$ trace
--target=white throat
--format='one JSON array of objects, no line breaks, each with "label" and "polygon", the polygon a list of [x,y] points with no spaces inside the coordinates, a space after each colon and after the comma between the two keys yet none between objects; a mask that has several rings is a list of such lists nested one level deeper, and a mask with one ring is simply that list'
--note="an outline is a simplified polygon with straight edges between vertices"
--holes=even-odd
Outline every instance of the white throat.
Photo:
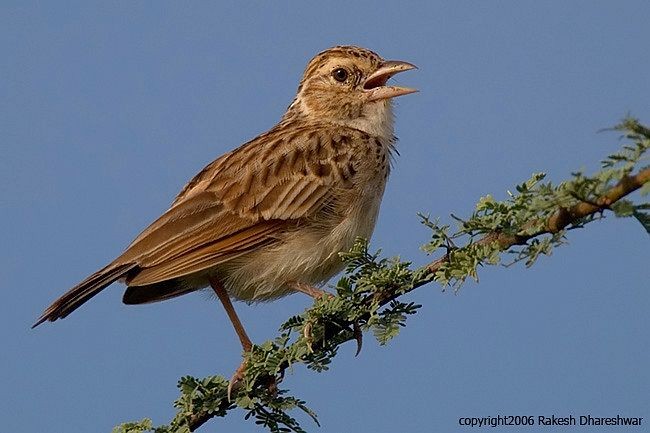
[{"label": "white throat", "polygon": [[[354,119],[329,120],[342,126],[351,127],[365,132],[381,139],[385,142],[392,142],[394,138],[394,117],[392,100],[384,100],[371,103],[364,104],[362,115]],[[297,97],[292,102],[289,107],[283,118],[285,119],[289,117],[294,113],[298,112],[308,117],[312,116],[313,110],[305,103],[303,98]]]},{"label": "white throat", "polygon": [[361,117],[340,122],[346,126],[355,128],[382,139],[386,142],[392,142],[394,135],[394,117],[392,108],[392,104],[390,100],[385,100],[372,103],[365,104],[363,108],[363,112]]}]

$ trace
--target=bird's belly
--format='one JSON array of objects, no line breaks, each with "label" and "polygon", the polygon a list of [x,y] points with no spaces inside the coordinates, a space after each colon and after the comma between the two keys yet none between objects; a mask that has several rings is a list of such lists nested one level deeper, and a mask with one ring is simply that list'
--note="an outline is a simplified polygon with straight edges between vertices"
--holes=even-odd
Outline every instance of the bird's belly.
[{"label": "bird's belly", "polygon": [[267,301],[292,293],[291,283],[298,282],[314,285],[321,285],[343,269],[344,265],[338,252],[348,251],[353,245],[357,237],[370,238],[375,225],[382,194],[372,194],[368,199],[357,201],[342,218],[337,218],[335,222],[327,225],[322,222],[308,222],[297,230],[286,234],[274,244],[242,256],[224,265],[222,279],[230,295],[236,299],[247,301]]}]

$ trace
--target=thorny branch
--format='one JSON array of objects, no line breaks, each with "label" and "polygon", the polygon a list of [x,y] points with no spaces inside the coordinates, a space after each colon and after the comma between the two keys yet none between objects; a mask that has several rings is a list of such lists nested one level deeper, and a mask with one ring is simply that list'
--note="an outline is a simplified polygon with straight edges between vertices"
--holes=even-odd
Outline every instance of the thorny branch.
[{"label": "thorny branch", "polygon": [[[460,220],[466,226],[458,233],[471,236],[470,243],[458,248],[446,233],[446,229],[425,221],[439,236],[437,246],[447,249],[443,256],[416,270],[408,270],[408,264],[383,262],[375,263],[376,256],[361,252],[368,259],[366,264],[349,267],[348,271],[358,270],[360,266],[375,266],[375,270],[390,269],[389,274],[379,281],[364,281],[365,287],[358,291],[360,281],[350,274],[340,281],[337,290],[339,297],[323,297],[302,315],[291,318],[282,327],[283,335],[274,341],[255,346],[249,355],[245,383],[234,390],[232,402],[226,397],[225,392],[228,382],[220,377],[207,378],[202,381],[192,378],[183,378],[179,384],[183,394],[176,404],[178,408],[190,407],[189,412],[181,410],[170,426],[153,428],[149,420],[121,425],[114,431],[127,433],[153,430],[157,433],[186,432],[194,431],[214,416],[224,416],[227,411],[238,406],[249,410],[247,417],[253,416],[272,431],[303,431],[297,422],[283,412],[286,408],[299,407],[315,419],[315,415],[298,399],[284,396],[285,390],[270,394],[267,390],[271,376],[282,378],[286,369],[294,362],[301,362],[318,371],[324,370],[340,344],[355,339],[361,343],[361,329],[380,328],[387,330],[387,340],[392,337],[390,326],[402,325],[406,315],[414,313],[419,306],[397,302],[401,296],[435,280],[444,284],[461,281],[467,276],[475,276],[471,269],[461,276],[441,277],[442,273],[469,251],[482,251],[472,268],[484,262],[493,263],[490,254],[507,251],[517,246],[528,245],[544,235],[551,235],[555,246],[559,245],[561,237],[566,229],[580,226],[608,210],[614,210],[617,216],[639,215],[635,209],[649,209],[648,205],[633,206],[629,203],[627,215],[614,208],[624,202],[624,198],[650,182],[650,166],[644,167],[633,173],[644,152],[650,148],[650,130],[631,118],[617,128],[626,132],[626,136],[637,143],[637,148],[626,146],[624,151],[609,156],[603,165],[612,169],[602,171],[599,177],[586,178],[579,174],[574,174],[580,181],[575,189],[562,192],[573,199],[568,201],[549,194],[555,201],[541,213],[542,217],[529,219],[517,227],[490,229],[476,229],[481,223],[472,226]],[[523,184],[519,193],[533,197],[537,190],[528,189]],[[650,218],[644,213],[639,219],[649,232]],[[542,179],[543,175],[537,175],[529,186]],[[296,341],[289,344],[290,335],[298,335]],[[195,406],[197,391],[202,406]],[[623,168],[610,168],[622,164]],[[525,202],[524,207],[533,202]]]}]

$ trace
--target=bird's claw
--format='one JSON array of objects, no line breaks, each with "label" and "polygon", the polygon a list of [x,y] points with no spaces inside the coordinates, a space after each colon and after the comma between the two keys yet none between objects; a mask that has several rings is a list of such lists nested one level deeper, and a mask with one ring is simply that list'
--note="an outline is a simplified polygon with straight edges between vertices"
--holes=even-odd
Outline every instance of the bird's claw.
[{"label": "bird's claw", "polygon": [[231,402],[233,400],[231,398],[233,389],[235,389],[245,377],[246,365],[246,360],[244,360],[237,369],[231,378],[229,384],[227,388],[227,394],[228,402]]},{"label": "bird's claw", "polygon": [[305,339],[307,347],[310,353],[313,353],[312,340],[312,324],[311,322],[307,322],[304,327],[303,330],[303,335]]}]

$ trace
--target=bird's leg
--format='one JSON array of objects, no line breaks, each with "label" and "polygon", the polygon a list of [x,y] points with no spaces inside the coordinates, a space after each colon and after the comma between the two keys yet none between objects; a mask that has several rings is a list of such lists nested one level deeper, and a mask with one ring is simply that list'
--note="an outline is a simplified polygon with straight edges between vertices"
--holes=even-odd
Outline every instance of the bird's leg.
[{"label": "bird's leg", "polygon": [[219,299],[224,307],[228,316],[231,321],[236,332],[240,340],[243,350],[246,352],[250,351],[252,347],[252,343],[245,330],[234,308],[227,292],[221,283],[216,278],[210,278],[210,284]]},{"label": "bird's leg", "polygon": [[291,282],[290,287],[299,292],[306,294],[311,297],[315,299],[325,296],[333,297],[332,294],[324,290],[315,287],[305,283],[299,282]]},{"label": "bird's leg", "polygon": [[[245,330],[233,306],[229,296],[226,290],[220,282],[215,278],[210,278],[209,281],[212,288],[221,302],[240,340],[244,352],[250,352],[252,348],[252,343]],[[244,373],[246,370],[246,361],[244,360],[235,372],[230,381],[227,394],[229,402],[230,400],[231,392],[234,385],[243,379]]]},{"label": "bird's leg", "polygon": [[[302,282],[293,282],[289,285],[295,290],[307,294],[316,300],[324,296],[334,297],[335,296],[331,293]],[[362,332],[358,322],[354,321],[352,325],[352,332],[357,344],[356,357],[360,353],[362,346]],[[311,345],[311,324],[308,323],[305,327],[303,331],[309,347]]]}]

